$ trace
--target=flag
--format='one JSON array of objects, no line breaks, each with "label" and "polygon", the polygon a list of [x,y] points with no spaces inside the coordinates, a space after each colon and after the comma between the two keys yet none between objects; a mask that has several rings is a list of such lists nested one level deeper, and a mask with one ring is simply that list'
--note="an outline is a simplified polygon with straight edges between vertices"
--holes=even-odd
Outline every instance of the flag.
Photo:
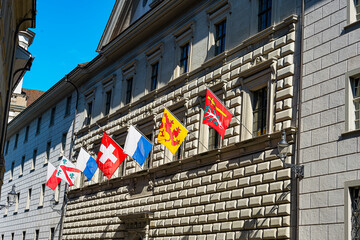
[{"label": "flag", "polygon": [[109,180],[113,174],[120,165],[123,162],[127,155],[124,153],[122,148],[111,138],[110,138],[106,132],[104,132],[99,151],[96,161],[99,168]]},{"label": "flag", "polygon": [[90,181],[94,174],[98,168],[98,166],[96,160],[92,157],[91,157],[89,153],[88,153],[82,148],[81,147],[77,160],[76,168],[83,172],[87,179]]},{"label": "flag", "polygon": [[207,89],[205,104],[204,116],[203,120],[203,124],[206,124],[213,128],[224,138],[224,135],[227,128],[232,118],[232,114],[230,112],[221,102],[211,91],[212,90]]},{"label": "flag", "polygon": [[130,156],[135,160],[137,161],[140,166],[141,167],[142,167],[146,159],[152,148],[153,144],[144,137],[135,127],[131,126],[130,126],[126,139],[125,145],[124,148],[124,152]]},{"label": "flag", "polygon": [[162,120],[157,141],[157,142],[162,144],[169,149],[172,153],[174,155],[180,146],[187,135],[188,131],[177,118],[173,116],[169,110],[165,108],[164,111]]},{"label": "flag", "polygon": [[70,161],[64,157],[61,160],[61,162],[58,168],[58,171],[57,176],[59,177],[66,182],[71,186],[73,186],[74,183],[80,172],[80,170],[76,168],[74,164]]},{"label": "flag", "polygon": [[58,185],[61,181],[61,177],[60,179],[57,175],[57,171],[59,171],[49,162],[48,161],[47,176],[47,180],[46,185],[54,191]]}]

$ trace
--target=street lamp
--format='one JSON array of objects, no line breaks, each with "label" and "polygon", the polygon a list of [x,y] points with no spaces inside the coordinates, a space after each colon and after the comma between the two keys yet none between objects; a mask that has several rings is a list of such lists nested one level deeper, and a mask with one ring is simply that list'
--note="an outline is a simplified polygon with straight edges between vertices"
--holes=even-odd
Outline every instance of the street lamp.
[{"label": "street lamp", "polygon": [[289,144],[286,140],[286,135],[285,130],[283,130],[281,139],[277,146],[278,150],[278,154],[277,155],[283,163],[284,167],[287,168],[291,168],[291,169],[295,174],[296,177],[303,178],[304,176],[304,167],[303,165],[299,165],[288,163],[286,163],[287,154],[289,153]]},{"label": "street lamp", "polygon": [[16,201],[17,194],[15,190],[15,183],[12,187],[11,191],[8,193],[7,202],[6,204],[0,204],[0,209],[4,208],[5,207],[9,207],[13,205]]}]

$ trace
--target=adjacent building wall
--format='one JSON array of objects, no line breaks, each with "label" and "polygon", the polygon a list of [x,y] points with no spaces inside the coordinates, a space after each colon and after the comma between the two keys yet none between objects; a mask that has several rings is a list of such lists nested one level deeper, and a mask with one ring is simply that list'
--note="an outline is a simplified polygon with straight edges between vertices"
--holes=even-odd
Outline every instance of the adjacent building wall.
[{"label": "adjacent building wall", "polygon": [[300,184],[300,239],[353,239],[350,234],[351,224],[351,205],[349,187],[359,186],[359,181],[351,182],[359,179],[360,162],[359,133],[355,126],[355,116],[351,78],[359,73],[360,63],[359,59],[360,33],[359,23],[356,19],[356,12],[353,7],[354,1],[350,0],[314,1],[305,1],[303,71],[301,111],[301,161],[305,166],[305,177]]},{"label": "adjacent building wall", "polygon": [[[60,163],[62,156],[69,157],[76,98],[76,93],[73,93],[74,89],[62,79],[61,81],[56,84],[10,122],[8,136],[5,148],[6,170],[4,177],[4,184],[2,189],[0,203],[5,204],[7,199],[7,195],[14,184],[16,187],[16,191],[19,195],[19,200],[12,206],[0,210],[0,236],[4,239],[10,239],[13,233],[16,239],[23,239],[25,233],[25,239],[35,239],[36,233],[39,239],[50,239],[51,233],[53,228],[52,238],[56,240],[59,236],[61,227],[61,218],[65,188],[64,182],[53,192],[46,184],[48,161],[57,168]],[[67,100],[71,95],[70,110],[69,114],[65,114]],[[50,201],[54,196],[58,203],[52,209]],[[55,109],[54,113],[53,124],[51,121],[52,109]],[[39,132],[37,132],[38,121],[41,116]],[[47,149],[49,149],[49,158],[47,159]]]}]

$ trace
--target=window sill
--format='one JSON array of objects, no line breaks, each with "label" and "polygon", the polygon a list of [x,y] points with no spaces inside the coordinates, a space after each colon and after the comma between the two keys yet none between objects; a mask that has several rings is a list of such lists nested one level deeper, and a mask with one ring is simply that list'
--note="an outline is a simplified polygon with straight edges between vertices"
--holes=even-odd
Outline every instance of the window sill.
[{"label": "window sill", "polygon": [[350,130],[346,132],[343,132],[341,135],[342,138],[345,138],[356,137],[360,136],[360,129],[355,129],[357,130]]},{"label": "window sill", "polygon": [[40,205],[36,208],[41,209],[43,208],[43,205]]},{"label": "window sill", "polygon": [[344,28],[345,33],[347,33],[356,29],[360,28],[360,20],[358,20],[356,21],[346,25]]},{"label": "window sill", "polygon": [[24,212],[29,212],[29,209],[25,209]]},{"label": "window sill", "polygon": [[48,162],[45,162],[43,165],[43,167],[48,165]]},{"label": "window sill", "polygon": [[30,171],[30,173],[35,171],[35,168],[32,168]]}]

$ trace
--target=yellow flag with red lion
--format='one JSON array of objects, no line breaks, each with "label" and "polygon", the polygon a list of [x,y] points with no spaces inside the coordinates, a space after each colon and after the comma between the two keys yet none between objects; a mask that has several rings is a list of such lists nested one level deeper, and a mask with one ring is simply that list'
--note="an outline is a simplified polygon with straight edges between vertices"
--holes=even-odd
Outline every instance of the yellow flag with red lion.
[{"label": "yellow flag with red lion", "polygon": [[172,114],[169,110],[165,108],[164,111],[162,120],[157,141],[157,142],[162,144],[170,150],[174,156],[176,152],[181,145],[188,133],[188,131],[176,117],[172,115]]}]

